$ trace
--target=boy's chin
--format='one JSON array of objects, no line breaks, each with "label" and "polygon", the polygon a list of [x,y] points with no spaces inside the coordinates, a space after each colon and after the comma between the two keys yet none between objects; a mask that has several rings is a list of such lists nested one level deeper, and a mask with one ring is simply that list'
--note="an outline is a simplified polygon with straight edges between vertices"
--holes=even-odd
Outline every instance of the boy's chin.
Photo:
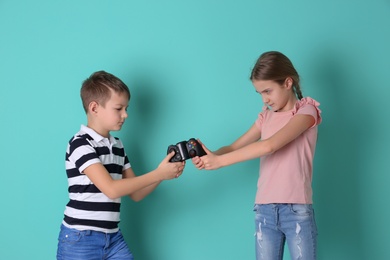
[{"label": "boy's chin", "polygon": [[110,130],[113,131],[120,131],[122,127],[123,126],[116,126],[118,127],[114,127]]}]

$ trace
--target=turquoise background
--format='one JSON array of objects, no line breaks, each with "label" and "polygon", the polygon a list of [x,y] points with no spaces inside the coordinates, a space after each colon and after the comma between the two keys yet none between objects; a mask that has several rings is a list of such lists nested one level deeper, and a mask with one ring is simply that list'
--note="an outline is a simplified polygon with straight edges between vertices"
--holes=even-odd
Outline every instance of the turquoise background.
[{"label": "turquoise background", "polygon": [[[59,228],[67,198],[67,182],[64,167],[64,156],[67,142],[86,120],[79,96],[80,83],[94,71],[103,69],[120,77],[130,88],[132,97],[129,108],[129,117],[121,132],[112,133],[123,140],[136,174],[142,174],[155,168],[165,155],[168,145],[194,137],[199,138],[212,150],[233,141],[251,126],[262,106],[261,98],[256,94],[248,78],[255,60],[264,51],[279,50],[291,58],[302,78],[303,94],[319,100],[323,114],[315,160],[314,179],[314,202],[319,232],[318,259],[344,260],[349,259],[390,259],[389,243],[389,159],[390,129],[389,118],[390,4],[389,0],[361,1],[251,1],[172,1],[63,1],[53,0],[22,1],[0,0],[0,102],[1,170],[0,259],[54,259]],[[137,260],[187,260],[254,259],[254,227],[252,210],[258,174],[258,159],[210,172],[198,171],[189,161],[182,178],[162,183],[149,197],[138,203],[123,198],[121,228]]]}]

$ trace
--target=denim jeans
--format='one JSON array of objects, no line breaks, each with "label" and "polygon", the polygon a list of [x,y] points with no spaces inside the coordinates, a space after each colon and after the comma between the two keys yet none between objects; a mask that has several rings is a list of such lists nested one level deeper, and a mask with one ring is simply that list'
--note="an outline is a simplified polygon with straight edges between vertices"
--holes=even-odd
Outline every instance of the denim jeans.
[{"label": "denim jeans", "polygon": [[99,260],[105,259],[120,260],[133,260],[133,256],[128,247],[124,239],[120,230],[114,233],[106,233],[89,230],[81,231],[74,229],[68,228],[61,224],[61,228],[58,240],[57,257],[58,260]]},{"label": "denim jeans", "polygon": [[256,204],[254,208],[255,213],[255,225],[256,259],[275,260],[283,260],[284,245],[287,241],[291,259],[312,260],[316,260],[317,234],[317,229],[315,221],[314,211],[311,204]]}]

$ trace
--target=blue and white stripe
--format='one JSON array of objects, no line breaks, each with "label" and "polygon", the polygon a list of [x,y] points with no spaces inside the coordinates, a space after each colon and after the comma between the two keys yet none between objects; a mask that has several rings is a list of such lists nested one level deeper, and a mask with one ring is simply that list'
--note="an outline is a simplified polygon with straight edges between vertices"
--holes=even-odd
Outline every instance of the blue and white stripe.
[{"label": "blue and white stripe", "polygon": [[94,230],[109,233],[118,231],[118,224],[120,220],[120,210],[121,198],[111,199],[99,190],[83,172],[89,166],[96,163],[101,163],[107,170],[113,179],[117,180],[122,178],[122,172],[126,169],[130,167],[130,164],[121,141],[117,138],[112,137],[104,138],[91,129],[85,126],[81,126],[81,130],[70,140],[67,148],[65,165],[68,178],[69,201],[65,208],[63,224],[68,227],[80,230]]}]

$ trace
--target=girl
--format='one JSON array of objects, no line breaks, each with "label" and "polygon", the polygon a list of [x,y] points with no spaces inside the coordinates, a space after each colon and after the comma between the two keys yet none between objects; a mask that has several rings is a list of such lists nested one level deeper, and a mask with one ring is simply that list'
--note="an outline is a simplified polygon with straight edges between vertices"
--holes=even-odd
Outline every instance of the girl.
[{"label": "girl", "polygon": [[208,155],[193,158],[192,162],[199,169],[213,170],[240,162],[260,157],[260,173],[254,207],[255,217],[256,259],[278,260],[283,258],[283,249],[286,240],[292,259],[316,259],[317,231],[312,204],[312,178],[313,160],[317,137],[317,128],[321,121],[319,103],[313,99],[308,97],[303,98],[299,83],[299,76],[292,63],[283,53],[272,51],[261,54],[252,71],[250,78],[256,91],[262,98],[264,105],[263,110],[249,130],[230,145],[222,147],[213,153],[202,145]]}]

